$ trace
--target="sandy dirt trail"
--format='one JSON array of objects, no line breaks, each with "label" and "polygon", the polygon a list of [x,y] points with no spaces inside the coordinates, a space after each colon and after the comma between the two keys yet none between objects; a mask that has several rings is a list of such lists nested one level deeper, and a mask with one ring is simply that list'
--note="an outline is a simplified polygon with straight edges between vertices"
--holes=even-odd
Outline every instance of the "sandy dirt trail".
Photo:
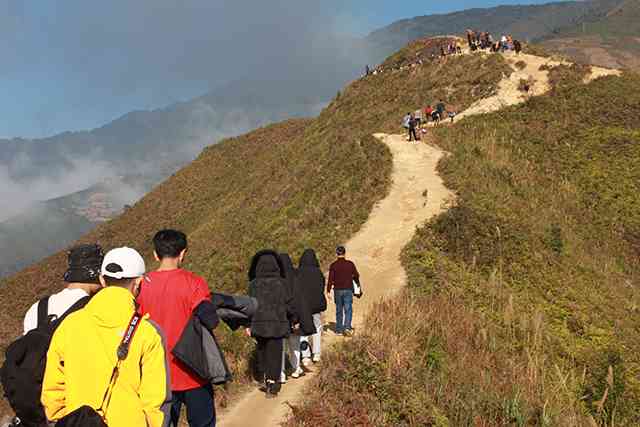
[{"label": "sandy dirt trail", "polygon": [[[392,182],[389,194],[375,206],[363,228],[346,244],[348,258],[355,262],[361,274],[365,296],[360,300],[354,300],[354,310],[353,325],[356,331],[366,327],[364,320],[371,307],[382,299],[396,292],[406,284],[406,274],[400,262],[400,253],[413,236],[416,228],[444,209],[451,195],[436,171],[437,164],[444,153],[437,148],[423,143],[418,144],[408,143],[403,136],[378,134],[377,137],[389,147],[393,156]],[[219,425],[223,427],[268,427],[280,425],[290,413],[289,403],[295,404],[302,394],[303,389],[322,367],[315,364],[315,372],[296,380],[291,379],[284,385],[277,399],[267,400],[262,392],[255,390],[247,393],[238,403],[219,415]],[[347,338],[337,337],[331,332],[326,332],[323,337],[323,351]],[[324,317],[324,323],[335,322],[335,306],[331,301]]]}]

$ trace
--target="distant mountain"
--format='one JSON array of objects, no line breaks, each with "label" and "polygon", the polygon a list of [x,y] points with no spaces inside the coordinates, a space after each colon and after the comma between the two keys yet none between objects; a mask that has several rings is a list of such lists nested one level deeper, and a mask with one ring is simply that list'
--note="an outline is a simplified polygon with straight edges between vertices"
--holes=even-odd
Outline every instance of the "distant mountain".
[{"label": "distant mountain", "polygon": [[576,24],[560,29],[544,39],[544,45],[550,50],[559,52],[581,62],[616,68],[625,67],[636,69],[640,69],[640,0],[610,0],[601,2],[601,7],[584,16]]}]

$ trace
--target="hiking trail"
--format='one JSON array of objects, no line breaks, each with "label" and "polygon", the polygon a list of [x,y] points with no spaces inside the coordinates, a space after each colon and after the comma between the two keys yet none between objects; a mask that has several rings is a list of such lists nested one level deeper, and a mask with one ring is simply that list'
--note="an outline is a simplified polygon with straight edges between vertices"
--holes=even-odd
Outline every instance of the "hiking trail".
[{"label": "hiking trail", "polygon": [[[359,300],[354,298],[353,325],[356,333],[366,327],[364,321],[371,307],[382,299],[395,293],[406,285],[406,273],[400,261],[400,253],[414,235],[416,228],[444,210],[447,201],[453,195],[445,186],[436,169],[438,162],[444,154],[440,149],[423,143],[410,145],[402,135],[374,135],[387,145],[392,153],[393,161],[392,181],[388,195],[377,203],[361,230],[346,243],[347,257],[355,262],[360,272],[365,296]],[[313,372],[299,379],[289,379],[276,399],[266,400],[264,393],[256,389],[247,393],[234,405],[221,412],[218,423],[221,427],[277,426],[284,422],[290,413],[288,403],[297,404],[303,395],[303,388],[319,373],[320,367],[316,364]],[[327,331],[323,336],[323,352],[331,351],[331,347],[347,338],[337,336]],[[328,309],[322,318],[325,325],[335,322],[335,306],[332,301],[328,301]]]},{"label": "hiking trail", "polygon": [[[497,91],[495,95],[478,100],[468,108],[457,115],[456,120],[469,116],[494,112],[506,107],[522,103],[532,96],[543,95],[551,90],[551,85],[549,81],[549,71],[545,67],[554,67],[560,65],[572,65],[567,61],[521,53],[517,55],[511,52],[503,54],[507,63],[513,70],[512,74],[499,82]],[[584,83],[588,83],[598,78],[611,75],[620,76],[620,70],[601,68],[603,67],[591,66],[591,72],[584,78]],[[519,89],[521,80],[530,81],[530,89],[527,94]],[[478,55],[487,53],[474,53]]]}]

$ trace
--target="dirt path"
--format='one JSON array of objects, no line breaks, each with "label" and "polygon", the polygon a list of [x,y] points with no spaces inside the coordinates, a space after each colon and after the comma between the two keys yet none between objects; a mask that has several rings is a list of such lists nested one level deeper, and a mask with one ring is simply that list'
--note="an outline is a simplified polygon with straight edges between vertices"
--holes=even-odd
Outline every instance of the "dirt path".
[{"label": "dirt path", "polygon": [[[378,138],[388,145],[393,155],[392,185],[389,194],[375,206],[363,228],[346,244],[348,258],[355,262],[361,273],[365,294],[362,300],[355,300],[353,324],[356,331],[364,327],[363,322],[366,314],[373,304],[401,289],[406,283],[406,275],[399,258],[401,251],[413,236],[416,228],[433,216],[441,212],[446,201],[451,195],[436,172],[437,164],[444,152],[426,144],[409,144],[402,136],[378,134]],[[290,410],[287,402],[295,403],[301,395],[303,388],[317,373],[313,373],[297,380],[290,380],[284,385],[278,399],[267,400],[262,392],[256,390],[247,394],[235,405],[219,417],[219,425],[223,427],[276,426],[285,420]],[[324,350],[344,339],[328,331],[323,337]],[[329,309],[325,314],[324,323],[335,322],[335,306],[329,303]]]},{"label": "dirt path", "polygon": [[[543,95],[551,89],[548,70],[542,66],[553,67],[563,64],[571,66],[570,62],[526,54],[515,55],[511,52],[502,54],[513,71],[509,77],[504,79],[499,83],[497,93],[490,97],[481,99],[456,116],[456,121],[468,116],[493,112],[509,106],[525,102],[529,97]],[[586,76],[584,82],[588,83],[600,77],[611,75],[621,75],[620,70],[592,66],[590,74]],[[521,80],[530,81],[530,89],[527,95],[519,88]]]}]

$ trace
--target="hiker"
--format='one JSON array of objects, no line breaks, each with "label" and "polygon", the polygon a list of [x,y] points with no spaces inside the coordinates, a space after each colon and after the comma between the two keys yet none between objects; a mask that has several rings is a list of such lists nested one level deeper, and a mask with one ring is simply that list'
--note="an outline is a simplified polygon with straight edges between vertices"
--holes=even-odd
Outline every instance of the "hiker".
[{"label": "hiker", "polygon": [[41,402],[42,386],[46,362],[46,356],[54,333],[67,316],[85,306],[92,295],[102,288],[99,278],[104,253],[99,245],[77,245],[68,252],[68,268],[63,277],[67,284],[64,290],[48,297],[43,298],[32,306],[27,312],[24,321],[24,333],[7,347],[3,364],[0,370],[0,377],[5,397],[16,414],[11,424],[38,427],[47,425],[47,419]]},{"label": "hiker", "polygon": [[211,303],[211,294],[208,284],[202,277],[181,268],[186,256],[188,248],[187,236],[181,231],[167,229],[157,232],[153,238],[154,258],[159,264],[157,269],[147,274],[138,297],[139,312],[144,315],[149,315],[152,321],[156,322],[165,333],[171,379],[172,400],[170,414],[172,425],[178,426],[182,404],[186,406],[188,422],[191,427],[206,427],[215,426],[216,420],[213,389],[209,381],[201,377],[179,360],[173,351],[192,316],[196,315],[207,330],[213,331],[218,323],[215,306]]},{"label": "hiker", "polygon": [[314,335],[316,331],[311,310],[303,290],[300,285],[297,272],[294,267],[291,258],[287,253],[279,254],[284,268],[286,281],[292,298],[293,308],[299,323],[299,327],[289,335],[287,342],[290,363],[293,370],[291,377],[296,379],[305,374],[301,366],[301,340],[302,336]]},{"label": "hiker", "polygon": [[264,250],[259,252],[253,257],[249,271],[249,296],[258,299],[258,309],[252,318],[251,325],[246,331],[248,335],[254,337],[257,342],[257,356],[259,368],[264,375],[264,388],[267,399],[276,397],[281,387],[279,381],[282,367],[283,347],[283,341],[290,335],[292,328],[295,332],[300,327],[293,306],[293,298],[287,288],[284,265],[278,254],[271,250]]},{"label": "hiker", "polygon": [[454,120],[457,114],[455,111],[448,111],[448,116],[450,120],[451,124],[455,123],[454,122]]},{"label": "hiker", "polygon": [[331,295],[332,289],[334,293],[334,301],[336,305],[336,325],[335,330],[336,334],[342,334],[345,336],[353,336],[352,320],[353,282],[359,284],[359,274],[354,263],[346,259],[346,250],[344,246],[340,246],[336,248],[337,260],[332,263],[330,267],[329,278],[327,284],[327,294]]},{"label": "hiker", "polygon": [[431,114],[431,117],[433,122],[436,127],[439,125],[441,118],[441,116],[438,110],[436,109],[434,109]]},{"label": "hiker", "polygon": [[446,106],[443,101],[444,100],[440,100],[438,104],[436,105],[436,109],[438,112],[441,118],[444,117],[444,113],[446,112]]},{"label": "hiker", "polygon": [[408,136],[410,139],[410,127],[411,117],[411,113],[407,113],[403,118],[402,122],[402,126],[406,129],[409,135]]},{"label": "hiker", "polygon": [[434,110],[433,109],[429,104],[425,109],[424,111],[425,113],[425,123],[428,122],[429,118],[431,118],[432,114]]},{"label": "hiker", "polygon": [[513,43],[514,48],[516,55],[520,55],[520,53],[522,50],[522,46],[520,41],[518,40],[514,40]]},{"label": "hiker", "polygon": [[417,121],[413,113],[410,114],[409,129],[409,137],[408,141],[410,142],[414,140],[419,142],[419,138],[416,131]]},{"label": "hiker", "polygon": [[122,247],[110,251],[105,255],[101,270],[100,281],[105,288],[95,295],[84,308],[68,316],[55,332],[48,352],[41,399],[48,419],[67,425],[98,425],[95,421],[102,417],[109,427],[151,426],[159,427],[168,425],[169,404],[171,399],[162,332],[150,321],[136,313],[135,298],[139,292],[145,272],[145,263],[139,253],[132,248]]},{"label": "hiker", "polygon": [[414,115],[416,122],[416,128],[419,129],[420,129],[423,123],[423,110],[421,109],[419,109],[415,111]]},{"label": "hiker", "polygon": [[96,244],[78,245],[70,249],[67,255],[68,261],[68,268],[63,277],[67,287],[61,291],[33,304],[27,312],[24,319],[24,334],[38,327],[39,323],[39,313],[46,311],[45,317],[50,317],[49,321],[59,318],[81,299],[91,296],[102,288],[99,279],[101,265],[104,254],[101,247]]},{"label": "hiker", "polygon": [[300,259],[298,271],[298,276],[299,284],[308,303],[311,311],[316,332],[312,335],[303,336],[301,340],[302,358],[303,358],[302,365],[308,367],[313,363],[320,363],[322,350],[321,348],[322,326],[322,313],[327,309],[327,303],[324,292],[325,286],[325,278],[314,250],[312,249],[306,249]]}]

